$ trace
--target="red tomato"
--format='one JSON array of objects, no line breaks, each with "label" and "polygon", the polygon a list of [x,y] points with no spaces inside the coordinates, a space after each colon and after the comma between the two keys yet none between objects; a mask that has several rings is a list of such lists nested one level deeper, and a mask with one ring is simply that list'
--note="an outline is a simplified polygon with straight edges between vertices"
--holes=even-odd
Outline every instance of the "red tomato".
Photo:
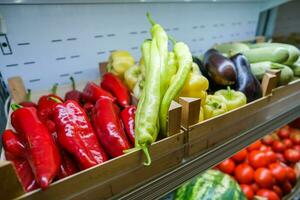
[{"label": "red tomato", "polygon": [[286,146],[287,148],[291,148],[293,145],[293,143],[291,139],[287,138],[286,138],[283,140],[282,141]]},{"label": "red tomato", "polygon": [[264,145],[262,145],[259,150],[264,152],[272,149],[271,148],[271,147]]},{"label": "red tomato", "polygon": [[237,162],[241,162],[244,161],[247,156],[247,151],[248,150],[244,149],[240,151],[233,156],[232,159]]},{"label": "red tomato", "polygon": [[225,173],[229,174],[233,173],[235,168],[235,164],[233,160],[229,158],[230,159],[227,159],[222,162],[216,167],[220,168],[218,169]]},{"label": "red tomato", "polygon": [[287,126],[286,126],[282,128],[277,132],[277,134],[281,139],[288,138],[290,133],[289,127]]},{"label": "red tomato", "polygon": [[267,198],[267,200],[280,200],[280,199],[276,193],[270,190],[266,189],[260,189],[256,194],[256,195]]},{"label": "red tomato", "polygon": [[290,149],[288,149],[284,151],[284,156],[287,161],[294,163],[298,162],[300,159],[300,152],[296,151],[298,150]]},{"label": "red tomato", "polygon": [[279,163],[273,163],[269,165],[269,168],[274,177],[277,182],[277,183],[281,183],[288,179],[287,174],[287,172],[286,167]]},{"label": "red tomato", "polygon": [[283,155],[284,154],[278,153],[276,153],[276,156],[278,160],[284,163],[286,163],[286,161]]},{"label": "red tomato", "polygon": [[293,148],[294,149],[298,151],[299,153],[300,151],[300,145],[294,145]]},{"label": "red tomato", "polygon": [[256,168],[254,175],[254,179],[258,185],[264,188],[272,188],[272,187],[274,183],[274,179],[272,174],[269,169],[265,168],[258,168],[257,170]]},{"label": "red tomato", "polygon": [[291,184],[294,185],[295,184],[297,179],[295,170],[294,169],[290,167],[286,167],[288,179]]},{"label": "red tomato", "polygon": [[266,156],[269,163],[272,163],[277,161],[277,159],[276,154],[271,150],[269,150],[265,152],[265,156]]},{"label": "red tomato", "polygon": [[289,181],[285,181],[281,186],[284,196],[285,195],[291,192],[292,188],[292,186],[290,182]]},{"label": "red tomato", "polygon": [[241,184],[240,186],[243,192],[247,198],[248,200],[252,200],[254,196],[254,192],[251,187],[251,186],[245,184]]},{"label": "red tomato", "polygon": [[255,150],[251,152],[250,152],[248,156],[248,160],[250,165],[254,168],[256,169],[257,168],[263,167],[268,165],[268,159],[265,154],[264,152],[256,150]]},{"label": "red tomato", "polygon": [[259,189],[259,188],[258,184],[254,182],[254,183],[251,184],[251,187],[254,193],[256,193]]},{"label": "red tomato", "polygon": [[290,134],[290,138],[296,146],[296,144],[300,145],[300,132],[298,131],[294,131]]},{"label": "red tomato", "polygon": [[267,135],[263,137],[261,141],[262,143],[266,145],[271,146],[274,140],[272,136],[271,135]]},{"label": "red tomato", "polygon": [[248,148],[248,151],[258,150],[261,146],[262,145],[260,140],[257,140],[257,141],[248,146],[247,150]]},{"label": "red tomato", "polygon": [[283,142],[279,141],[274,141],[272,147],[273,151],[278,152],[283,152],[286,148],[285,144]]},{"label": "red tomato", "polygon": [[241,163],[243,164],[240,164],[236,167],[234,172],[235,178],[239,183],[244,184],[250,184],[252,182],[254,174],[254,172],[253,168],[249,165],[245,163]]},{"label": "red tomato", "polygon": [[280,197],[282,197],[283,194],[281,188],[279,186],[275,185],[273,187],[273,191]]}]

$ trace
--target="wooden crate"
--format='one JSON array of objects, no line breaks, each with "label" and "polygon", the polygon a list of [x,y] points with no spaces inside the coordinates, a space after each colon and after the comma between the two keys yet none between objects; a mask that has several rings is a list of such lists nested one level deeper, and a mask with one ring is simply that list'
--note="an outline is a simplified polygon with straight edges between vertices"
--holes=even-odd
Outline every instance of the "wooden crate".
[{"label": "wooden crate", "polygon": [[[127,191],[140,184],[148,181],[171,169],[175,166],[181,163],[184,153],[184,132],[180,126],[181,114],[182,106],[174,101],[170,107],[168,115],[168,137],[152,144],[149,149],[152,160],[151,166],[147,167],[142,164],[144,160],[144,156],[142,151],[138,150],[110,160],[102,164],[79,172],[73,175],[57,181],[53,183],[44,191],[38,189],[29,193],[24,192],[19,181],[15,173],[11,162],[5,160],[3,153],[0,162],[0,177],[2,177],[0,192],[0,196],[6,199],[16,198],[19,199],[83,199],[106,199],[116,194]],[[9,85],[14,102],[18,103],[24,100],[25,96],[25,89],[21,77],[14,77],[9,80]],[[63,97],[66,92],[71,89],[71,85],[63,85],[58,88],[57,94]],[[48,91],[33,91],[31,100],[36,101],[41,95],[50,93]],[[84,81],[76,84],[79,91],[86,85]],[[7,128],[11,128],[10,119],[8,119]],[[99,84],[100,79],[93,82]],[[103,65],[100,69],[103,70]]]},{"label": "wooden crate", "polygon": [[[296,81],[284,86],[279,87],[275,89],[279,74],[277,71],[275,71],[266,73],[262,81],[263,97],[257,100],[247,104],[237,109],[228,112],[224,114],[207,120],[202,122],[198,122],[200,109],[200,99],[194,98],[180,98],[179,102],[182,106],[183,109],[182,114],[182,125],[187,132],[186,137],[187,142],[185,152],[185,158],[191,158],[199,155],[210,148],[221,144],[228,140],[237,136],[243,131],[248,130],[278,114],[288,108],[277,103],[280,101],[286,105],[295,105],[292,101],[300,101],[300,81]],[[295,94],[295,98],[290,96]]]}]

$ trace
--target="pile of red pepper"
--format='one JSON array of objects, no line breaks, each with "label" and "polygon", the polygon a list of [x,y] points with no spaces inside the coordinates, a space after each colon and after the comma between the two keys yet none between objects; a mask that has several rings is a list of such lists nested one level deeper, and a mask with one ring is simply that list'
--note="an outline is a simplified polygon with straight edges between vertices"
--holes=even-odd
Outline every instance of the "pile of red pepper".
[{"label": "pile of red pepper", "polygon": [[124,151],[134,146],[134,122],[136,106],[132,105],[129,91],[125,84],[115,75],[111,73],[105,73],[99,86],[93,82],[88,82],[82,92],[76,89],[74,79],[71,77],[73,89],[65,94],[65,101],[60,97],[56,95],[57,84],[54,85],[51,93],[40,97],[37,104],[30,101],[30,90],[25,101],[19,104],[12,104],[13,112],[11,116],[11,122],[14,130],[9,129],[4,131],[2,138],[6,159],[12,161],[18,175],[20,181],[26,191],[31,191],[39,187],[43,189],[47,188],[51,182],[68,176],[77,172],[102,163],[107,160],[124,154]]}]

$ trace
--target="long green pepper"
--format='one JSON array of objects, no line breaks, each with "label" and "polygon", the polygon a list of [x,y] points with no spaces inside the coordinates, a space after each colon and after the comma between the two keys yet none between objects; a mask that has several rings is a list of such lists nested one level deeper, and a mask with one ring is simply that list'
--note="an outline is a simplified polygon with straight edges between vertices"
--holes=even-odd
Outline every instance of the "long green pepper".
[{"label": "long green pepper", "polygon": [[179,93],[183,87],[189,73],[192,67],[192,56],[189,49],[187,45],[182,42],[177,42],[174,46],[174,52],[177,59],[178,65],[178,70],[165,94],[163,98],[161,103],[159,117],[161,129],[160,129],[163,136],[166,137],[167,135],[167,116],[168,112],[171,102]]},{"label": "long green pepper", "polygon": [[161,98],[167,89],[169,82],[171,78],[171,76],[172,75],[168,74],[168,68],[167,70],[168,64],[168,36],[161,25],[157,24],[152,18],[150,14],[151,13],[147,13],[147,17],[150,22],[152,25],[151,32],[152,38],[156,38],[157,44],[158,49],[160,58],[160,84]]},{"label": "long green pepper", "polygon": [[136,138],[138,146],[141,148],[146,156],[147,160],[143,165],[151,165],[151,159],[148,150],[148,146],[155,141],[158,133],[157,124],[159,119],[158,115],[160,106],[160,61],[160,56],[157,44],[156,38],[154,37],[151,42],[150,55],[149,64],[147,67],[147,59],[145,60],[146,68],[145,86],[143,90],[142,99],[139,103],[137,108],[138,118],[135,125],[136,125],[135,130],[137,134]]}]

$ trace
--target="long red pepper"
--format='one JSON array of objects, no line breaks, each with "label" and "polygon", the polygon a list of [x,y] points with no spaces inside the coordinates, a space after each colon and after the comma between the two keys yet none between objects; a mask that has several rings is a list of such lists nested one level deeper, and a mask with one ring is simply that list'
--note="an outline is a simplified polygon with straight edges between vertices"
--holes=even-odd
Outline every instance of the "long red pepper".
[{"label": "long red pepper", "polygon": [[46,125],[51,133],[55,131],[55,125],[51,119],[52,111],[54,107],[57,103],[49,99],[51,97],[57,98],[58,99],[62,101],[62,99],[58,96],[56,94],[58,84],[54,84],[53,88],[52,89],[52,93],[47,95],[42,96],[39,98],[38,105],[38,116],[43,123],[46,124]]},{"label": "long red pepper", "polygon": [[31,90],[29,89],[28,88],[25,101],[20,103],[21,106],[26,107],[33,107],[37,108],[37,104],[31,101]]},{"label": "long red pepper", "polygon": [[38,188],[38,185],[34,177],[34,175],[31,168],[29,163],[27,160],[27,159],[14,156],[13,155],[12,153],[6,151],[5,154],[6,159],[12,162],[15,168],[19,179],[24,189],[28,192]]},{"label": "long red pepper", "polygon": [[135,126],[135,121],[136,106],[132,106],[134,105],[127,107],[121,112],[120,116],[125,128],[125,131],[132,144],[136,143],[135,142],[135,134],[134,130]]},{"label": "long red pepper", "polygon": [[120,78],[115,75],[111,73],[108,73],[104,74],[101,84],[101,87],[106,90],[112,93],[117,99],[118,104],[123,107],[126,107],[130,105],[130,95],[129,91],[127,87],[122,81]]},{"label": "long red pepper", "polygon": [[76,86],[74,78],[71,75],[70,79],[72,83],[72,90],[66,93],[65,96],[65,100],[73,100],[79,103],[80,103],[82,94],[82,92],[78,91],[77,89],[76,91]]},{"label": "long red pepper", "polygon": [[103,89],[99,86],[97,85],[93,82],[88,82],[85,87],[82,94],[82,98],[85,102],[89,102],[94,104],[98,99],[102,97],[103,98],[107,98],[113,101],[115,101],[115,97],[113,97],[111,93]]},{"label": "long red pepper", "polygon": [[47,188],[52,181],[56,176],[59,170],[61,159],[59,152],[49,131],[45,125],[41,122],[37,115],[37,110],[32,107],[22,107],[16,104],[12,104],[12,108],[14,111],[11,116],[11,122],[13,126],[20,135],[24,143],[27,154],[28,160],[30,164],[36,179],[38,183],[41,187],[43,189]]},{"label": "long red pepper", "polygon": [[107,153],[112,157],[116,157],[124,154],[124,150],[130,149],[130,144],[127,139],[121,124],[121,122],[116,112],[114,107],[114,103],[109,99],[105,98],[100,98],[96,103],[95,107],[93,108],[92,115],[92,121],[97,134],[100,141]]},{"label": "long red pepper", "polygon": [[16,170],[16,172],[23,187],[26,191],[30,191],[35,189],[38,188],[37,182],[35,181],[34,176],[34,175],[27,159],[26,158],[26,152],[25,147],[20,138],[17,134],[10,129],[8,129],[3,132],[2,137],[2,141],[5,152],[5,156],[7,160],[12,161],[13,164]]},{"label": "long red pepper", "polygon": [[[84,110],[79,106],[77,102],[70,100],[63,103],[58,103],[55,107],[53,111],[53,118],[56,124],[57,130],[57,134],[58,140],[61,146],[72,155],[80,164],[81,168],[85,169],[104,162],[108,159],[106,154],[100,145],[95,134],[86,114]],[[56,98],[50,98],[58,102]]]}]

